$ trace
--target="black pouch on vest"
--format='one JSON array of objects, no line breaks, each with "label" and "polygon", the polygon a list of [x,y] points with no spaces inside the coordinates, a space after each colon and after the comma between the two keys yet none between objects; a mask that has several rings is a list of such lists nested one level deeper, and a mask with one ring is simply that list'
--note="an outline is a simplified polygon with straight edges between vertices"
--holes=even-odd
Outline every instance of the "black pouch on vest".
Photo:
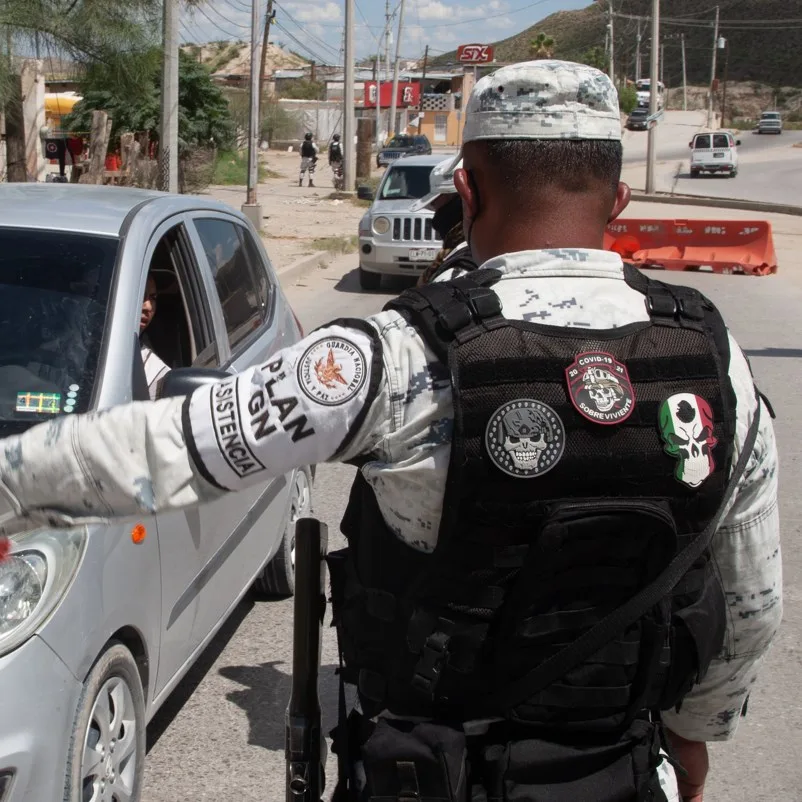
[{"label": "black pouch on vest", "polygon": [[484,751],[484,782],[487,802],[665,802],[666,798],[661,789],[655,768],[661,763],[658,727],[650,722],[639,720],[616,742],[579,747],[533,739],[518,740],[507,744],[487,747]]},{"label": "black pouch on vest", "polygon": [[358,797],[361,802],[467,802],[466,755],[466,737],[463,730],[429,722],[417,723],[399,720],[380,719],[360,750],[366,782],[365,787]]}]

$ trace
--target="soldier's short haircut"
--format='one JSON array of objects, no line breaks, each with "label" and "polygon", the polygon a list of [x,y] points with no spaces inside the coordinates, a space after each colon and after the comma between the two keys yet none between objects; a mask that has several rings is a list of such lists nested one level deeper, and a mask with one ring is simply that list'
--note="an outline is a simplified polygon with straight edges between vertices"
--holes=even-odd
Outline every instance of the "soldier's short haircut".
[{"label": "soldier's short haircut", "polygon": [[569,192],[586,192],[606,183],[614,196],[621,176],[623,150],[620,142],[611,140],[584,140],[550,139],[546,140],[483,140],[472,142],[472,146],[480,148],[482,159],[497,181],[510,193],[524,197],[533,193],[539,186],[552,185]]}]

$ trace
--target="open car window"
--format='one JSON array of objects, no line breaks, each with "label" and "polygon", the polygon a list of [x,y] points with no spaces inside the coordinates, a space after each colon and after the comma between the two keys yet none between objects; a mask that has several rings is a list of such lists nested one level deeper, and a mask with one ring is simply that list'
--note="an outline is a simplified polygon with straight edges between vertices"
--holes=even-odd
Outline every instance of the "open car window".
[{"label": "open car window", "polygon": [[33,425],[63,413],[81,413],[89,410],[98,378],[99,360],[106,323],[110,289],[119,247],[118,238],[63,232],[0,228],[0,436],[21,432]]}]

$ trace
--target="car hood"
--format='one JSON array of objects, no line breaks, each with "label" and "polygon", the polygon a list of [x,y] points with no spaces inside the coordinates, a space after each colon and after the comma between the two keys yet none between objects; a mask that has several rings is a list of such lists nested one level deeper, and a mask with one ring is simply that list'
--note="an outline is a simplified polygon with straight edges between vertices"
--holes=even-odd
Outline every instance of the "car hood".
[{"label": "car hood", "polygon": [[422,146],[389,146],[381,148],[381,153],[388,152],[397,152],[410,153],[416,151],[420,147],[422,150]]},{"label": "car hood", "polygon": [[411,214],[422,215],[433,215],[433,212],[426,210],[422,210],[418,212],[410,212],[409,208],[413,200],[406,199],[404,200],[375,200],[371,208],[371,214],[379,214],[407,212]]}]

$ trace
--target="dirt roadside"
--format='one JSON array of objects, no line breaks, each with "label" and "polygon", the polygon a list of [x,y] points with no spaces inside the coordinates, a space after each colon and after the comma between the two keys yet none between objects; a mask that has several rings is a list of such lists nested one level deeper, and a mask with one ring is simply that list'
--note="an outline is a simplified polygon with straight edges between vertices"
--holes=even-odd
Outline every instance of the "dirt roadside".
[{"label": "dirt roadside", "polygon": [[[262,181],[258,189],[258,200],[262,207],[262,239],[276,270],[282,271],[304,258],[322,251],[321,261],[327,263],[344,251],[339,246],[343,239],[348,240],[357,236],[359,220],[366,210],[367,204],[359,204],[356,200],[330,198],[334,192],[333,179],[325,154],[321,152],[314,178],[314,187],[308,187],[308,177],[304,181],[304,186],[298,187],[300,156],[296,153],[269,151],[264,161],[269,170],[278,175]],[[211,186],[201,195],[217,199],[239,210],[245,199],[246,190],[244,186]],[[356,253],[356,241],[349,243],[350,251]]]}]

